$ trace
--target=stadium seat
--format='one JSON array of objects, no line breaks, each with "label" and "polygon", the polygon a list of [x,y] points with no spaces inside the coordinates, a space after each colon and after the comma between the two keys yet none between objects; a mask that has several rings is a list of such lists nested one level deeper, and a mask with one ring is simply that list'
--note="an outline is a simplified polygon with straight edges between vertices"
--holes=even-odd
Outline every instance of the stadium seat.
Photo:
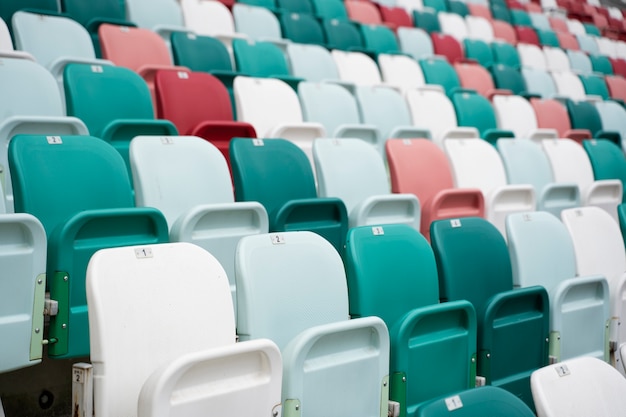
[{"label": "stadium seat", "polygon": [[524,79],[526,87],[525,94],[520,94],[527,96],[536,96],[548,99],[559,96],[557,85],[552,75],[549,71],[535,68],[522,68],[521,73]]},{"label": "stadium seat", "polygon": [[320,197],[335,197],[341,199],[345,204],[348,214],[350,228],[360,226],[402,223],[419,230],[420,224],[420,204],[415,194],[392,194],[384,162],[381,155],[361,140],[348,138],[342,139],[320,139],[315,140],[313,150],[317,179],[318,193]]},{"label": "stadium seat", "polygon": [[460,88],[461,84],[458,76],[451,64],[441,57],[435,56],[435,57],[423,59],[419,61],[426,83],[432,85],[441,85],[446,95],[451,95],[455,89]]},{"label": "stadium seat", "polygon": [[626,79],[620,76],[606,75],[605,80],[606,84],[612,99],[617,100],[622,102],[626,102]]},{"label": "stadium seat", "polygon": [[473,16],[469,15],[465,17],[465,20],[468,32],[468,38],[476,40],[480,40],[486,43],[490,43],[494,41],[495,37],[492,25],[489,20],[483,17],[477,16]]},{"label": "stadium seat", "polygon": [[435,55],[443,57],[451,64],[464,59],[464,52],[462,48],[462,45],[454,36],[443,33],[431,33],[431,38]]},{"label": "stadium seat", "polygon": [[571,71],[570,63],[569,59],[565,51],[559,47],[542,46],[543,52],[545,56],[547,65],[547,69],[552,72],[561,71]]},{"label": "stadium seat", "polygon": [[374,85],[381,84],[382,80],[378,67],[373,59],[364,53],[360,52],[348,52],[335,49],[331,53],[336,64],[340,79],[345,82],[357,85]]},{"label": "stadium seat", "polygon": [[181,7],[178,1],[164,0],[125,0],[127,16],[128,20],[134,22],[138,27],[152,30],[161,36],[169,47],[170,43],[170,37],[173,32],[185,31],[184,21]]},{"label": "stadium seat", "polygon": [[378,63],[382,77],[384,83],[397,89],[404,93],[411,89],[421,87],[426,83],[420,66],[412,57],[400,54],[395,55],[389,54],[383,54],[378,56]]},{"label": "stadium seat", "polygon": [[280,15],[279,21],[280,20],[282,32],[284,38],[296,43],[309,44],[326,45],[326,40],[325,35],[322,27],[319,21],[312,15],[306,13],[284,12]]},{"label": "stadium seat", "polygon": [[544,54],[542,48],[536,45],[525,43],[519,43],[517,46],[519,56],[522,67],[534,68],[547,71],[549,68]]},{"label": "stadium seat", "polygon": [[421,209],[421,219],[420,232],[430,241],[430,225],[433,221],[445,218],[476,217],[484,217],[484,198],[482,192],[478,189],[463,189],[455,188],[449,163],[444,152],[435,144],[431,141],[426,139],[389,139],[386,144],[386,151],[391,180],[391,188],[394,193],[410,193],[416,195],[420,203]]},{"label": "stadium seat", "polygon": [[246,36],[256,41],[270,41],[281,45],[286,42],[283,38],[282,30],[277,16],[269,8],[241,3],[242,2],[238,2],[232,6],[232,14],[237,32]]},{"label": "stadium seat", "polygon": [[605,361],[609,361],[608,330],[609,320],[609,287],[606,278],[600,275],[576,276],[576,257],[571,237],[559,217],[547,212],[538,211],[529,213],[516,213],[508,217],[506,224],[507,239],[512,266],[514,286],[522,288],[538,285],[544,287],[550,296],[550,361],[557,362],[581,356],[591,356]]},{"label": "stadium seat", "polygon": [[308,0],[276,0],[276,4],[277,8],[283,12],[301,14],[313,15],[314,11],[312,3]]},{"label": "stadium seat", "polygon": [[520,71],[521,70],[502,64],[498,63],[491,68],[492,76],[496,87],[501,90],[509,90],[512,94],[519,95],[525,95],[529,94],[525,78]]},{"label": "stadium seat", "polygon": [[290,74],[287,59],[281,48],[271,42],[236,39],[232,44],[234,57],[238,71],[252,77],[270,77],[279,79],[289,84],[295,89],[301,79],[294,77]]},{"label": "stadium seat", "polygon": [[414,10],[413,15],[414,25],[430,34],[437,32],[441,32],[441,30],[438,18],[437,12],[431,8],[424,8],[421,10]]},{"label": "stadium seat", "polygon": [[556,129],[559,138],[570,138],[582,144],[582,140],[591,138],[591,132],[586,129],[572,129],[569,115],[566,107],[561,103],[554,99],[531,98],[530,102],[535,112],[537,123],[538,128]]},{"label": "stadium seat", "polygon": [[[620,143],[620,136],[618,131],[605,130],[603,126],[603,120],[595,104],[591,101],[582,101],[566,100],[565,104],[567,108],[571,123],[573,128],[578,129],[584,129],[588,130],[593,138],[604,138],[609,139],[616,143]],[[621,113],[611,111],[610,107],[605,117],[608,123],[615,114],[619,115]]]},{"label": "stadium seat", "polygon": [[498,64],[502,64],[508,67],[519,70],[521,67],[521,62],[519,54],[517,48],[513,45],[509,43],[500,41],[496,41],[491,44],[492,51],[494,56],[494,63]]},{"label": "stadium seat", "polygon": [[348,302],[347,282],[342,259],[332,245],[316,234],[308,232],[286,232],[276,234],[249,236],[242,239],[237,252],[236,263],[238,291],[238,334],[241,341],[268,338],[276,342],[282,353],[283,369],[282,411],[287,415],[294,413],[304,416],[379,416],[387,412],[389,367],[389,333],[383,321],[376,317],[350,318]]},{"label": "stadium seat", "polygon": [[486,69],[488,69],[494,65],[494,59],[493,52],[489,44],[479,39],[466,39],[463,44],[464,46],[465,54],[467,59],[476,61],[482,66]]},{"label": "stadium seat", "polygon": [[314,14],[323,19],[342,19],[347,20],[348,18],[347,12],[345,6],[341,0],[312,0],[311,2],[315,11]]},{"label": "stadium seat", "polygon": [[492,25],[494,33],[494,37],[496,41],[500,41],[508,43],[512,45],[516,45],[518,41],[516,32],[511,24],[505,21],[499,20],[493,20]]},{"label": "stadium seat", "polygon": [[610,100],[609,91],[603,76],[595,74],[577,74],[583,85],[585,92],[588,96],[593,96],[601,98],[601,100]]},{"label": "stadium seat", "polygon": [[[348,215],[344,204],[339,198],[318,198],[312,168],[304,153],[295,145],[284,139],[254,139],[236,138],[231,141],[230,150],[236,201],[258,201],[264,206],[268,214],[270,231],[279,232],[298,230],[309,230],[320,234],[333,244],[337,251],[342,252],[348,226]],[[275,162],[282,161],[281,165]]]},{"label": "stadium seat", "polygon": [[463,89],[472,90],[486,98],[491,98],[495,92],[495,85],[491,73],[484,67],[478,63],[464,62],[458,62],[454,64],[455,71],[456,71]]},{"label": "stadium seat", "polygon": [[328,45],[329,48],[344,50],[360,49],[364,48],[363,40],[360,32],[357,27],[356,23],[347,20],[332,18],[334,19],[326,19],[322,21],[322,25],[325,31]]},{"label": "stadium seat", "polygon": [[400,27],[396,33],[401,51],[416,60],[433,56],[434,52],[431,38],[430,37],[427,32],[419,28],[410,28]]},{"label": "stadium seat", "polygon": [[[365,50],[377,57],[381,54],[396,54],[400,53],[400,48],[395,34],[392,29],[382,25],[360,25],[359,27],[363,39]],[[359,2],[363,4],[367,2]]]},{"label": "stadium seat", "polygon": [[318,82],[334,80],[339,80],[339,75],[334,61],[329,51],[322,46],[293,43],[289,43],[286,48],[287,55],[291,72],[294,76],[312,82]]},{"label": "stadium seat", "polygon": [[517,139],[528,139],[539,140],[547,138],[557,138],[558,133],[555,130],[538,128],[537,119],[533,108],[529,101],[520,96],[512,95],[497,95],[493,97],[493,104],[499,128],[512,131]]},{"label": "stadium seat", "polygon": [[568,58],[570,62],[570,66],[574,72],[581,74],[591,74],[593,71],[592,63],[588,55],[581,51],[576,51],[571,49],[566,51]]},{"label": "stadium seat", "polygon": [[506,389],[523,400],[528,405],[532,405],[530,378],[532,372],[548,363],[549,309],[548,294],[542,286],[536,286],[514,289],[510,259],[506,243],[502,234],[489,221],[479,218],[462,218],[464,219],[441,220],[434,222],[431,227],[431,242],[437,263],[440,282],[440,299],[444,302],[459,300],[469,300],[476,310],[478,325],[478,349],[477,374],[486,378],[487,384]]},{"label": "stadium seat", "polygon": [[[589,158],[593,171],[595,180],[604,180],[615,179],[621,182],[623,187],[626,186],[626,158],[621,148],[611,141],[604,139],[593,139],[581,142]],[[622,202],[625,197],[623,193]]]},{"label": "stadium seat", "polygon": [[464,39],[468,38],[469,36],[468,30],[466,25],[465,20],[461,15],[455,13],[447,12],[438,13],[439,24],[441,29],[441,33],[449,35],[455,38],[458,43],[462,43]]},{"label": "stadium seat", "polygon": [[[455,108],[458,125],[462,127],[472,127],[477,129],[481,138],[494,145],[498,138],[507,137],[513,137],[513,131],[507,130],[508,126],[497,122],[496,114],[490,101],[485,97],[472,90],[458,90],[451,95],[451,100]],[[499,97],[497,95],[494,100]]]},{"label": "stadium seat", "polygon": [[[28,213],[38,218],[45,228],[48,241],[47,264],[47,279],[51,300],[58,300],[58,315],[50,317],[49,338],[54,341],[48,345],[48,355],[56,358],[85,356],[89,354],[89,334],[85,287],[85,274],[89,258],[100,248],[167,242],[167,225],[162,214],[153,208],[135,208],[127,169],[121,156],[112,146],[97,138],[86,136],[38,136],[20,135],[13,138],[9,145],[9,162],[13,176],[15,213]],[[59,201],[63,203],[51,205],[51,201]]]},{"label": "stadium seat", "polygon": [[373,2],[364,2],[356,0],[346,0],[344,3],[348,16],[349,20],[365,25],[380,25],[383,23],[379,10]]},{"label": "stadium seat", "polygon": [[622,149],[626,149],[626,126],[625,122],[626,114],[626,109],[618,103],[614,101],[599,101],[594,103],[602,124],[602,130],[608,134],[611,132],[618,145],[621,145]]},{"label": "stadium seat", "polygon": [[215,0],[180,0],[180,3],[186,28],[199,35],[216,37],[228,45],[235,39],[245,38],[245,35],[236,32],[234,20],[231,12],[225,4]]},{"label": "stadium seat", "polygon": [[[346,256],[346,269],[351,318],[375,316],[383,319],[390,330],[391,343],[390,388],[390,399],[400,402],[400,416],[412,416],[427,400],[475,386],[476,320],[474,308],[465,300],[439,304],[437,268],[432,250],[424,237],[406,225],[384,225],[353,228],[348,234]],[[382,301],[391,297],[395,300],[390,304]]]},{"label": "stadium seat", "polygon": [[8,0],[1,3],[0,6],[0,18],[6,23],[10,23],[12,21],[12,17],[14,13],[20,10],[27,9],[36,10],[41,13],[59,13],[59,3],[55,0]]}]

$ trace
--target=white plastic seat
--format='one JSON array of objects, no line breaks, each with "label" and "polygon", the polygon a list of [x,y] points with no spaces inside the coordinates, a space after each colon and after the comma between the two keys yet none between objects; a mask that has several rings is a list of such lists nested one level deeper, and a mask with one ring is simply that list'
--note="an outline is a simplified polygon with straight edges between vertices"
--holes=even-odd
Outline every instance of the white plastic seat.
[{"label": "white plastic seat", "polygon": [[618,103],[614,101],[606,100],[608,101],[599,101],[594,103],[600,117],[602,123],[603,131],[607,131],[618,132],[620,135],[622,149],[626,149],[626,109]]},{"label": "white plastic seat", "polygon": [[611,39],[604,37],[595,37],[596,43],[597,43],[600,54],[605,55],[611,58],[617,58],[617,52],[616,43]]},{"label": "white plastic seat", "polygon": [[575,19],[567,19],[566,22],[569,32],[575,35],[582,35],[586,34],[586,31],[584,25],[579,20]]},{"label": "white plastic seat", "polygon": [[605,210],[617,221],[617,205],[621,203],[623,190],[620,180],[603,180],[595,181],[591,164],[587,155],[582,147],[572,139],[548,139],[541,142],[544,151],[550,161],[555,182],[575,183],[579,186],[581,195],[581,202],[583,206],[597,206]]},{"label": "white plastic seat", "polygon": [[505,220],[507,215],[518,212],[534,211],[536,206],[534,189],[531,185],[525,184],[508,185],[505,169],[499,154],[492,145],[481,139],[446,139],[443,143],[443,148],[450,162],[456,188],[479,188],[485,197],[486,217],[505,236]]},{"label": "white plastic seat", "polygon": [[174,32],[186,31],[181,6],[178,1],[166,0],[126,0],[126,10],[128,20],[134,22],[139,27],[149,29],[155,32],[161,36],[169,47],[171,34]]},{"label": "white plastic seat", "polygon": [[30,60],[16,59],[3,59],[0,68],[0,89],[5,97],[10,97],[11,99],[0,100],[0,170],[3,174],[0,179],[4,195],[6,211],[10,213],[14,211],[13,206],[13,191],[8,161],[8,148],[11,138],[18,134],[71,135],[87,135],[88,131],[84,123],[76,117],[66,117],[57,83],[53,77],[44,67]]},{"label": "white plastic seat", "polygon": [[626,380],[609,365],[595,358],[584,357],[570,360],[545,367],[534,372],[531,377],[531,388],[538,417],[558,417],[562,416],[575,417],[584,417],[592,415],[599,415],[609,417],[618,417],[626,414],[626,397],[622,394],[626,389]]},{"label": "white plastic seat", "polygon": [[561,48],[545,46],[544,45],[543,50],[546,60],[547,66],[549,71],[569,71],[571,70],[569,59],[566,53]]},{"label": "white plastic seat", "polygon": [[248,5],[240,3],[233,4],[232,12],[235,25],[238,33],[244,34],[251,39],[258,41],[276,41],[285,42],[282,38],[282,33],[279,21],[275,15],[269,10],[265,8]]},{"label": "white plastic seat", "polygon": [[338,50],[333,50],[331,53],[336,64],[338,71],[341,80],[347,82],[357,85],[376,85],[382,83],[382,79],[378,68],[374,60],[365,54],[360,52],[350,52]]},{"label": "white plastic seat", "polygon": [[227,277],[219,262],[207,251],[188,243],[169,243],[157,245],[108,249],[97,252],[90,260],[87,272],[87,288],[95,415],[137,415],[143,417],[217,415],[226,409],[238,414],[269,415],[280,402],[281,378],[280,354],[275,344],[265,339],[254,344],[236,345],[234,311]]},{"label": "white plastic seat", "polygon": [[401,27],[397,29],[398,41],[401,51],[411,56],[413,59],[418,60],[424,58],[432,57],[434,54],[434,50],[431,39],[428,33],[422,29],[418,28],[413,28]]},{"label": "white plastic seat", "polygon": [[185,26],[191,31],[199,35],[211,36],[222,40],[225,44],[230,45],[233,39],[241,38],[245,38],[245,35],[236,32],[234,20],[230,10],[222,3],[216,0],[180,0],[180,5],[182,10]]},{"label": "white plastic seat", "polygon": [[0,347],[0,374],[40,363],[43,355],[44,303],[46,282],[46,259],[47,243],[46,234],[41,223],[32,215],[20,213],[21,214],[0,214],[0,268],[3,276],[0,280],[0,340],[4,341]]},{"label": "white plastic seat", "polygon": [[406,98],[413,122],[414,126],[430,131],[432,140],[442,147],[443,140],[448,137],[461,138],[478,138],[479,134],[476,128],[459,128],[457,124],[457,119],[455,110],[453,105],[449,98],[444,94],[443,90],[440,86],[430,85],[426,85],[418,89],[412,89],[407,92]]},{"label": "white plastic seat", "polygon": [[382,411],[387,409],[389,360],[389,336],[384,322],[379,317],[349,318],[347,282],[341,257],[330,243],[313,232],[287,232],[246,237],[241,240],[236,258],[238,291],[238,333],[241,341],[267,337],[274,340],[281,350],[284,364],[282,401],[283,415],[320,416],[380,416]]},{"label": "white plastic seat", "polygon": [[512,266],[514,286],[525,287],[540,285],[546,288],[550,297],[550,350],[551,360],[557,362],[579,356],[592,356],[608,362],[609,354],[607,345],[609,314],[609,287],[606,278],[600,275],[584,276],[576,276],[576,256],[571,238],[566,228],[556,215],[539,211],[528,213],[516,213],[507,217],[506,224],[507,239]]},{"label": "white plastic seat", "polygon": [[222,153],[213,144],[197,137],[161,137],[139,136],[131,140],[130,151],[131,170],[133,177],[136,205],[143,207],[155,207],[163,213],[169,225],[171,241],[191,242],[205,249],[215,256],[224,268],[229,279],[232,297],[236,301],[236,289],[234,263],[236,247],[241,237],[252,234],[267,233],[269,225],[267,213],[259,202],[235,202],[229,169]]},{"label": "white plastic seat", "polygon": [[536,45],[532,44],[523,43],[519,43],[517,46],[519,56],[522,67],[536,68],[542,70],[548,70],[548,67],[545,56],[542,49]]},{"label": "white plastic seat", "polygon": [[456,13],[440,12],[437,15],[442,33],[450,35],[455,38],[458,42],[462,43],[464,39],[469,38],[467,27],[464,18]]},{"label": "white plastic seat", "polygon": [[577,101],[586,100],[587,96],[582,82],[577,75],[570,71],[559,71],[557,72],[552,72],[552,76],[554,80],[559,95]]},{"label": "white plastic seat", "polygon": [[10,58],[36,60],[33,56],[28,53],[23,51],[15,50],[11,36],[7,25],[2,18],[0,21],[0,58]]},{"label": "white plastic seat", "polygon": [[329,51],[319,45],[307,44],[289,43],[286,48],[287,54],[289,60],[291,73],[294,77],[298,77],[312,82],[333,81],[339,80],[339,75],[334,61]]},{"label": "white plastic seat", "polygon": [[327,136],[322,123],[304,122],[301,106],[296,92],[286,83],[277,79],[265,78],[257,78],[238,76],[234,82],[234,90],[238,121],[248,122],[253,125],[259,138],[283,138],[292,141],[302,149],[312,162],[312,143],[315,138]]},{"label": "white plastic seat", "polygon": [[539,140],[547,138],[558,138],[558,133],[553,129],[542,129],[538,128],[537,118],[530,102],[520,96],[512,95],[497,95],[493,97],[493,103],[499,128],[512,131],[517,139],[530,139]]},{"label": "white plastic seat", "polygon": [[345,203],[349,218],[349,227],[395,223],[404,223],[419,231],[421,216],[419,202],[414,194],[392,194],[383,159],[380,155],[358,139],[317,139],[314,143],[313,149],[318,181],[318,192],[321,197],[338,197]]},{"label": "white plastic seat", "polygon": [[577,73],[584,74],[593,74],[593,69],[591,61],[588,55],[584,51],[566,50],[572,71]]},{"label": "white plastic seat", "polygon": [[492,25],[488,20],[483,17],[479,16],[467,15],[465,18],[469,38],[481,40],[487,43],[494,42],[495,38]]},{"label": "white plastic seat", "polygon": [[378,62],[384,83],[394,87],[405,93],[410,89],[421,87],[425,85],[424,75],[418,63],[410,57],[403,55],[390,55],[384,54],[379,56],[379,62]]}]

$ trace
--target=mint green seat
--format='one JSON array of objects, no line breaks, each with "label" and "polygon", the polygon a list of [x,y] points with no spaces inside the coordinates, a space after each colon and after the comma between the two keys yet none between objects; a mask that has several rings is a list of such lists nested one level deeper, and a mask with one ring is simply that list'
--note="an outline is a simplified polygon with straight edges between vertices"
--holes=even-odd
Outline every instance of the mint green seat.
[{"label": "mint green seat", "polygon": [[540,44],[543,46],[547,46],[559,48],[560,46],[559,40],[555,32],[551,30],[540,30],[536,30]]},{"label": "mint green seat", "polygon": [[313,6],[315,13],[315,15],[322,19],[335,19],[348,20],[348,15],[343,1],[339,0],[312,0],[311,3]]},{"label": "mint green seat", "polygon": [[48,355],[59,358],[85,356],[89,354],[89,337],[85,285],[85,276],[88,262],[92,254],[101,248],[167,242],[167,224],[162,214],[154,208],[135,208],[128,173],[122,158],[116,150],[105,142],[91,136],[38,136],[18,135],[9,143],[9,162],[12,173],[16,212],[32,214],[40,220],[46,231],[48,242],[47,265],[47,279],[51,299],[59,301],[59,313],[50,318]]},{"label": "mint green seat", "polygon": [[389,334],[385,323],[378,317],[350,318],[349,311],[347,282],[342,259],[329,242],[314,233],[301,231],[243,237],[239,245],[236,257],[238,322],[236,328],[241,341],[269,338],[281,349],[283,363],[282,406],[283,415],[309,417],[324,416],[387,417],[389,381]]},{"label": "mint green seat", "polygon": [[426,7],[430,8],[437,12],[445,12],[449,11],[448,5],[446,0],[422,0],[423,6]]},{"label": "mint green seat", "polygon": [[515,46],[509,43],[501,41],[496,41],[491,44],[491,48],[494,56],[494,62],[497,64],[502,64],[515,69],[521,69],[521,62],[518,51]]},{"label": "mint green seat", "polygon": [[[621,181],[623,187],[626,187],[626,158],[621,148],[610,140],[604,139],[596,139],[592,140],[583,140],[583,146],[591,163],[595,180],[603,180],[616,179]],[[626,202],[626,197],[623,196],[622,202]]]},{"label": "mint green seat", "polygon": [[124,67],[108,66],[93,66],[85,64],[70,64],[65,67],[64,76],[64,83],[67,111],[68,115],[75,116],[84,121],[91,135],[101,138],[112,145],[119,152],[131,173],[128,154],[130,142],[134,136],[149,135],[169,136],[178,134],[175,126],[168,120],[155,120],[151,96],[145,81],[135,72]]},{"label": "mint green seat", "polygon": [[538,285],[545,287],[550,297],[550,356],[552,361],[558,362],[580,356],[592,356],[605,361],[609,360],[608,332],[610,299],[607,279],[602,275],[577,276],[576,265],[576,257],[572,240],[565,226],[558,217],[546,212],[514,213],[508,217],[506,223],[507,238],[513,271],[514,286],[522,288]]},{"label": "mint green seat", "polygon": [[458,76],[452,65],[449,64],[445,58],[434,57],[432,58],[423,59],[419,61],[425,80],[427,84],[436,84],[442,86],[446,95],[451,96],[455,89],[461,88],[461,84]]},{"label": "mint green seat", "polygon": [[296,88],[301,79],[293,76],[290,73],[286,56],[278,46],[270,42],[239,39],[235,39],[232,43],[234,57],[238,71],[246,74],[252,77],[272,78],[276,78],[288,83],[292,88]]},{"label": "mint green seat", "polygon": [[626,110],[622,105],[615,101],[609,100],[604,101],[598,101],[594,103],[602,124],[603,132],[605,132],[605,137],[612,140],[623,148],[622,150],[626,149]]},{"label": "mint green seat", "polygon": [[326,41],[324,31],[320,23],[313,15],[305,13],[286,12],[281,14],[279,19],[280,21],[283,37],[290,40],[295,43],[325,45]]},{"label": "mint green seat", "polygon": [[475,310],[468,301],[457,301],[440,304],[437,268],[432,250],[424,237],[415,230],[406,225],[358,226],[349,231],[346,246],[346,266],[351,317],[377,316],[382,318],[389,328],[391,341],[390,364],[390,399],[401,403],[400,417],[411,416],[428,400],[475,386],[476,321]]},{"label": "mint green seat", "polygon": [[465,51],[465,55],[467,58],[476,60],[482,66],[488,69],[494,64],[494,59],[493,52],[490,46],[485,41],[478,39],[468,39],[463,39],[463,43]]},{"label": "mint green seat", "polygon": [[436,11],[431,9],[424,9],[419,11],[414,9],[413,14],[414,25],[419,28],[429,33],[437,32],[441,32],[441,28]]},{"label": "mint green seat", "polygon": [[[0,214],[0,269],[2,273],[0,280],[0,338],[3,342],[0,346],[0,374],[40,363],[42,359],[44,315],[46,252],[47,246],[46,235],[41,223],[32,215],[20,213]],[[0,413],[2,408],[0,403]]]},{"label": "mint green seat", "polygon": [[506,243],[501,233],[486,220],[479,217],[436,221],[431,224],[431,242],[438,266],[441,301],[469,300],[477,311],[478,331],[478,355],[477,374],[486,378],[487,384],[504,388],[522,399],[527,404],[532,404],[530,389],[530,376],[532,371],[548,364],[549,309],[548,294],[544,288],[537,286],[514,289],[511,263]]},{"label": "mint green seat", "polygon": [[448,397],[436,399],[428,403],[418,411],[415,417],[447,417],[451,416],[458,417],[531,417],[535,416],[532,410],[518,398],[505,390],[494,387],[486,386],[484,387],[467,390]]},{"label": "mint green seat", "polygon": [[318,198],[312,168],[308,158],[298,146],[284,139],[260,139],[234,138],[230,143],[230,154],[236,201],[258,201],[266,208],[269,220],[269,230],[275,232],[297,230],[308,230],[316,232],[326,238],[338,251],[342,252],[348,226],[348,215],[344,204],[339,198]]},{"label": "mint green seat", "polygon": [[609,91],[603,76],[600,76],[596,74],[579,74],[578,76],[581,80],[587,95],[593,95],[600,96],[604,100],[609,100],[610,96]]},{"label": "mint green seat", "polygon": [[514,137],[514,133],[509,130],[499,129],[495,113],[491,103],[488,99],[474,91],[465,90],[458,90],[451,94],[450,98],[455,108],[458,126],[463,127],[475,127],[479,132],[481,138],[494,145],[499,138],[510,137]]},{"label": "mint green seat", "polygon": [[372,51],[376,56],[380,54],[393,54],[400,53],[400,48],[394,31],[385,26],[379,25],[368,25],[362,24],[359,28],[363,39],[365,48],[369,51]]},{"label": "mint green seat", "polygon": [[345,50],[362,50],[364,46],[363,40],[360,32],[357,27],[356,23],[351,22],[346,19],[334,19],[326,19],[322,21],[322,25],[325,31],[328,45],[329,48]]},{"label": "mint green seat", "polygon": [[510,10],[511,19],[511,23],[516,26],[521,26],[532,27],[532,21],[529,15],[525,10],[515,9]]}]

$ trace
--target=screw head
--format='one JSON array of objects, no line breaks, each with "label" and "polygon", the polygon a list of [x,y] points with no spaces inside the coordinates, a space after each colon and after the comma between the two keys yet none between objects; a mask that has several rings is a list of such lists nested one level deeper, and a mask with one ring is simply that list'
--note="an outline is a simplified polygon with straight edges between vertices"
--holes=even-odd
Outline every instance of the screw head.
[{"label": "screw head", "polygon": [[36,327],[35,332],[37,335],[40,331],[40,329],[38,328],[37,329]]},{"label": "screw head", "polygon": [[489,358],[490,358],[491,354],[490,356],[490,353],[487,353],[486,357]]},{"label": "screw head", "polygon": [[402,380],[402,382],[406,382],[406,377],[403,377]]},{"label": "screw head", "polygon": [[387,386],[387,382],[385,382],[387,381],[383,382],[383,386],[386,387]]},{"label": "screw head", "polygon": [[300,406],[298,405],[297,406],[296,404],[295,409],[297,412],[300,408]]},{"label": "screw head", "polygon": [[63,328],[61,329],[66,329],[67,328],[67,324],[63,323],[61,327]]},{"label": "screw head", "polygon": [[66,274],[63,278],[63,279],[66,283],[69,279],[69,278]]},{"label": "screw head", "polygon": [[43,280],[42,279],[38,279],[37,282],[40,286],[43,282]]}]

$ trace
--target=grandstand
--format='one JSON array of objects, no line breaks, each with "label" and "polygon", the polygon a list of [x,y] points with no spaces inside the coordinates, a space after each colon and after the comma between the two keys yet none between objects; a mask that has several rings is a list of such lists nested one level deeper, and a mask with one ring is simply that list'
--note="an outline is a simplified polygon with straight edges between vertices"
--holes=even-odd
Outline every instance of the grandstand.
[{"label": "grandstand", "polygon": [[626,234],[626,13],[625,0],[0,0],[0,417],[195,417],[221,414],[298,417],[626,417]]}]

